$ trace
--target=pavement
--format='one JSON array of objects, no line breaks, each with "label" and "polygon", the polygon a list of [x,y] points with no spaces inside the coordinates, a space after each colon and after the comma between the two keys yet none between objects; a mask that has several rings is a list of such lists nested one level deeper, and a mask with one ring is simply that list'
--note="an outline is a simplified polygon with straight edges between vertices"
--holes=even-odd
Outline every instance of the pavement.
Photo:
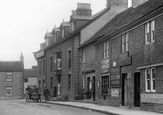
[{"label": "pavement", "polygon": [[159,113],[145,111],[132,109],[128,109],[119,107],[115,107],[107,106],[99,105],[91,103],[80,102],[62,101],[47,101],[47,103],[61,105],[75,107],[85,109],[92,111],[100,112],[103,113],[111,115],[163,115],[163,114]]}]

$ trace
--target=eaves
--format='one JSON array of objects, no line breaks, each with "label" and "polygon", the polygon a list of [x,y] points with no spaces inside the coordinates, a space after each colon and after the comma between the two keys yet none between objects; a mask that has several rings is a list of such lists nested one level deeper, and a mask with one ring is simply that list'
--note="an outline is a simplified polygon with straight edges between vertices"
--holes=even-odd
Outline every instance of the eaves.
[{"label": "eaves", "polygon": [[109,39],[113,39],[116,38],[116,37],[121,35],[134,29],[148,22],[149,21],[154,19],[162,15],[163,15],[163,5],[159,7],[155,10],[150,12],[143,16],[139,18],[135,21],[134,21],[129,24],[110,34],[106,35],[104,33],[105,37],[104,37],[95,43],[95,45],[97,45],[106,40],[109,38]]}]

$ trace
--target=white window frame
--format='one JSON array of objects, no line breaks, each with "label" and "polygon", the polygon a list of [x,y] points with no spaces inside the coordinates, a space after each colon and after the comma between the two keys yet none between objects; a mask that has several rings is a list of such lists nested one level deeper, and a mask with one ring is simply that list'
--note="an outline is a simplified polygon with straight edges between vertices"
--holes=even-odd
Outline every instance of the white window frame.
[{"label": "white window frame", "polygon": [[[6,77],[6,81],[12,82],[13,80],[13,73],[6,73]],[[9,74],[11,78],[9,78],[7,77]]]},{"label": "white window frame", "polygon": [[[155,42],[155,20],[151,20],[153,21],[149,21],[149,22],[145,24],[145,44],[149,44]],[[148,40],[149,40],[149,41],[148,42]]]},{"label": "white window frame", "polygon": [[[156,86],[155,86],[153,85],[153,81],[155,81],[155,85],[156,85],[156,79],[155,68],[149,68],[145,69],[145,91],[148,92],[156,92]],[[147,79],[147,70],[149,73],[148,72],[149,75],[149,79]],[[153,79],[153,73],[151,72],[154,72],[155,77]],[[149,84],[149,89],[148,87]],[[154,71],[152,71],[153,69]],[[155,90],[154,88],[155,87]]]},{"label": "white window frame", "polygon": [[125,52],[129,50],[129,46],[127,45],[129,45],[128,40],[129,42],[129,33],[126,33],[121,36],[122,41],[121,39],[122,43],[122,52]]},{"label": "white window frame", "polygon": [[104,59],[109,57],[109,41],[108,41],[104,43],[103,46],[104,51],[103,55],[105,56],[103,56],[104,58]]},{"label": "white window frame", "polygon": [[[7,87],[5,88],[6,90],[5,89],[6,96],[12,96],[12,87]],[[10,92],[8,95],[7,90],[11,90],[8,92]]]}]

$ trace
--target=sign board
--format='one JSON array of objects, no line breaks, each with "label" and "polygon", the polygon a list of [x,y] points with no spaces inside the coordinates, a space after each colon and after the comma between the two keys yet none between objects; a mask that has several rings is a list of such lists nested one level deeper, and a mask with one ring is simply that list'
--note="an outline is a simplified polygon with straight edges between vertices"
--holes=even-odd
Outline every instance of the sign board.
[{"label": "sign board", "polygon": [[109,59],[105,59],[107,60],[103,60],[101,63],[101,68],[102,70],[110,68],[109,67]]},{"label": "sign board", "polygon": [[111,87],[120,87],[120,75],[117,73],[115,73],[111,75]]},{"label": "sign board", "polygon": [[44,56],[44,51],[40,51],[36,53],[36,58],[40,58],[40,57]]},{"label": "sign board", "polygon": [[111,96],[114,97],[119,97],[119,88],[111,88]]}]

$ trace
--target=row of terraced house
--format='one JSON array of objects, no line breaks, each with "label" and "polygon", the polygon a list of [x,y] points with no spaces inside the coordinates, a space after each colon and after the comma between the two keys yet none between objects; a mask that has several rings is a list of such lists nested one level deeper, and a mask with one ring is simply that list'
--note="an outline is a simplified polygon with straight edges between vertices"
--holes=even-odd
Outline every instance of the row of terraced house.
[{"label": "row of terraced house", "polygon": [[133,109],[138,107],[143,110],[162,112],[163,98],[163,0],[132,0],[132,6],[128,8],[128,0],[106,0],[107,7],[98,13],[93,15],[90,4],[86,3],[77,3],[77,9],[73,11],[69,22],[62,22],[59,27],[54,27],[51,32],[47,32],[45,35],[45,42],[40,45],[40,50],[34,53],[38,63],[38,86],[40,87],[40,91],[43,92],[45,87],[49,88],[52,96],[56,97],[59,96],[66,96],[70,99],[86,99],[94,101],[97,103],[113,106],[125,106]]}]

